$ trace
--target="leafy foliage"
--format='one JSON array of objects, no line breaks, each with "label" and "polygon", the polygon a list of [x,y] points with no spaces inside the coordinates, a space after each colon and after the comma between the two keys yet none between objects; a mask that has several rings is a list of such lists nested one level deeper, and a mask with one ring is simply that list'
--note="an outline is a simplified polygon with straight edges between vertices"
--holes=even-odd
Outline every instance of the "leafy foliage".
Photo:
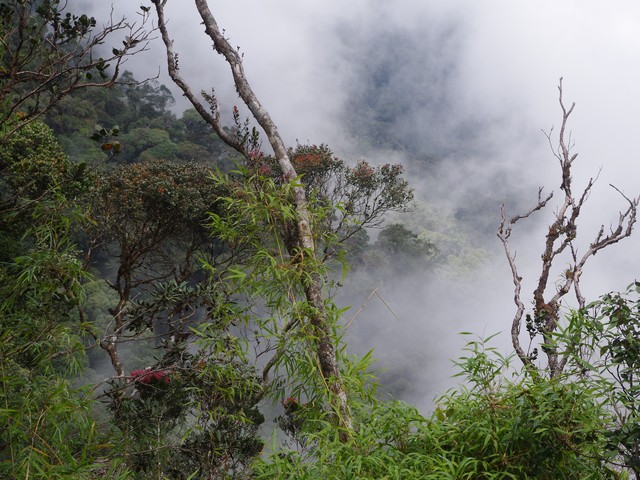
[{"label": "leafy foliage", "polygon": [[92,194],[92,213],[100,222],[100,228],[108,237],[132,244],[166,241],[171,238],[178,238],[191,235],[185,230],[194,229],[193,235],[208,236],[203,224],[208,211],[214,211],[217,198],[224,189],[215,185],[209,179],[209,169],[192,164],[176,164],[156,161],[136,164],[116,169],[100,177]]},{"label": "leafy foliage", "polygon": [[[3,187],[1,199],[4,209],[14,208],[28,199],[35,200],[42,199],[56,189],[72,198],[80,193],[89,184],[84,176],[86,165],[82,164],[73,164],[62,151],[50,128],[40,122],[33,122],[15,134],[2,144],[0,151],[0,183]],[[26,208],[23,204],[18,208]]]},{"label": "leafy foliage", "polygon": [[[274,179],[245,172],[234,180],[227,175],[219,174],[214,178],[217,183],[232,186],[229,195],[220,199],[222,206],[221,212],[211,214],[209,226],[213,235],[231,246],[247,253],[241,257],[236,257],[226,270],[220,272],[220,281],[229,289],[242,296],[250,307],[263,312],[254,318],[259,346],[275,353],[271,367],[285,366],[289,383],[305,390],[309,397],[324,395],[324,385],[318,378],[311,384],[317,364],[310,352],[312,334],[304,319],[312,313],[305,298],[303,289],[306,272],[303,263],[324,274],[326,266],[317,262],[296,245],[291,230],[295,224],[296,213],[289,201],[291,190],[288,184],[281,185]],[[297,381],[299,373],[304,378],[304,382]],[[318,241],[331,241],[326,236]],[[268,368],[264,373],[264,379],[268,374]],[[289,253],[290,244],[294,253]]]},{"label": "leafy foliage", "polygon": [[376,252],[383,257],[386,264],[393,274],[422,271],[429,261],[435,257],[437,253],[437,249],[433,243],[423,238],[412,232],[400,224],[389,224],[380,233],[374,246]]},{"label": "leafy foliage", "polygon": [[73,218],[82,214],[70,195],[81,190],[86,180],[61,152],[49,129],[40,123],[34,122],[23,128],[0,147],[2,181],[4,185],[0,218],[4,246],[0,266],[0,423],[0,476],[7,478],[95,478],[101,439],[90,413],[91,401],[86,390],[75,387],[69,377],[78,373],[81,368],[84,351],[82,331],[75,322],[75,310],[84,297],[82,282],[86,274],[77,256],[78,250],[71,241]]},{"label": "leafy foliage", "polygon": [[107,170],[115,165],[136,163],[140,161],[167,161],[177,163],[196,163],[231,170],[235,156],[194,110],[186,110],[179,119],[170,109],[175,100],[167,88],[153,79],[141,84],[130,72],[124,71],[119,83],[108,89],[77,91],[66,97],[47,113],[46,120],[58,137],[66,154],[78,162],[84,162]]},{"label": "leafy foliage", "polygon": [[[289,149],[288,153],[312,206],[322,213],[316,217],[315,228],[319,239],[326,239],[331,235],[332,241],[318,244],[323,253],[323,261],[349,250],[363,240],[364,229],[380,227],[386,215],[392,212],[405,212],[410,210],[414,192],[409,187],[408,182],[402,178],[402,166],[387,164],[377,167],[372,166],[363,160],[352,167],[334,155],[330,148],[324,145],[302,145]],[[259,175],[272,178],[278,183],[283,182],[276,159],[256,152],[248,161],[248,170]]]},{"label": "leafy foliage", "polygon": [[257,429],[265,419],[255,406],[261,395],[261,387],[253,369],[247,364],[243,351],[233,338],[210,324],[204,324],[196,330],[198,352],[194,354],[188,352],[185,343],[166,345],[165,354],[157,366],[131,372],[128,382],[114,381],[108,394],[111,400],[110,405],[121,440],[119,452],[135,474],[134,478],[159,477],[180,479],[193,478],[244,478],[247,465],[262,449],[262,443],[257,437]]},{"label": "leafy foliage", "polygon": [[615,414],[615,419],[605,432],[607,442],[605,451],[607,458],[619,462],[640,478],[640,287],[640,283],[635,282],[623,293],[611,293],[588,305],[584,310],[574,313],[567,328],[560,336],[571,346],[572,359],[580,370],[582,376],[586,377]]},{"label": "leafy foliage", "polygon": [[400,402],[353,405],[357,426],[351,439],[346,444],[338,441],[329,425],[315,423],[314,428],[295,432],[303,438],[305,450],[289,450],[259,461],[255,465],[256,478],[304,478],[376,479],[380,478],[419,479],[508,479],[572,478],[579,479],[617,478],[618,473],[601,461],[600,452],[604,445],[603,420],[607,418],[606,412],[594,402],[597,393],[586,384],[526,377],[507,382],[504,376],[508,371],[510,358],[499,355],[482,341],[468,343],[469,355],[456,362],[469,386],[450,392],[438,401],[438,405],[431,417],[424,417],[414,408]]}]

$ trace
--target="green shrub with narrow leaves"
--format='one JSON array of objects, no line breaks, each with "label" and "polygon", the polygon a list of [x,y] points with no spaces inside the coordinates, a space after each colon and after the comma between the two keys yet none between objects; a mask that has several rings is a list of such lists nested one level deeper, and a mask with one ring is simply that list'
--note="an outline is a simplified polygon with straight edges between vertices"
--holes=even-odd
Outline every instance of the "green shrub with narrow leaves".
[{"label": "green shrub with narrow leaves", "polygon": [[608,415],[596,400],[596,392],[588,384],[548,379],[524,374],[509,381],[509,358],[501,356],[482,342],[470,342],[467,347],[470,355],[457,362],[467,385],[451,391],[440,399],[433,415],[423,416],[415,408],[400,402],[385,402],[358,405],[353,409],[357,426],[349,442],[341,443],[331,425],[320,422],[309,422],[299,431],[301,450],[276,450],[275,454],[254,464],[255,478],[336,479],[593,479],[622,478],[618,472],[601,460],[601,453],[605,443],[604,430]]},{"label": "green shrub with narrow leaves", "polygon": [[85,295],[81,284],[87,275],[78,256],[78,250],[71,240],[74,219],[83,215],[73,200],[74,193],[79,191],[85,179],[61,152],[47,127],[33,121],[0,146],[0,171],[4,189],[0,201],[0,223],[4,247],[0,265],[0,478],[89,479],[104,476],[119,478],[112,470],[98,461],[107,445],[91,416],[91,390],[75,387],[71,378],[80,371],[84,355],[83,329],[76,316],[76,310]]},{"label": "green shrub with narrow leaves", "polygon": [[573,312],[567,329],[559,334],[565,343],[570,346],[567,352],[581,375],[598,394],[612,412],[612,420],[604,432],[607,440],[602,456],[623,466],[634,474],[636,478],[640,478],[640,282],[636,281],[627,288],[625,292],[612,292],[591,303],[583,311]]}]

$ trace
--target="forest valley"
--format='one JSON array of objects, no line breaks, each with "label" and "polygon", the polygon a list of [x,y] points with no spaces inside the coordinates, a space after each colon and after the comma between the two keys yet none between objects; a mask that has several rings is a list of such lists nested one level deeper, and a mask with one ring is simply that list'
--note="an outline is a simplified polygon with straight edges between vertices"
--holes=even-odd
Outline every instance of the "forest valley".
[{"label": "forest valley", "polygon": [[[513,276],[515,314],[504,330],[510,330],[514,354],[502,355],[485,337],[470,340],[456,363],[461,383],[436,400],[429,414],[397,399],[391,387],[383,396],[372,368],[373,354],[351,355],[345,337],[346,317],[334,300],[348,276],[390,279],[399,272],[428,270],[442,264],[445,244],[413,232],[396,214],[421,208],[399,165],[344,162],[326,145],[285,145],[272,119],[253,91],[236,48],[230,46],[205,0],[194,0],[209,40],[231,70],[241,107],[220,104],[213,92],[194,93],[180,70],[162,0],[140,6],[139,18],[117,21],[89,17],[57,0],[8,0],[0,3],[0,473],[2,479],[276,479],[599,479],[640,478],[640,284],[630,277],[628,291],[585,300],[579,283],[591,257],[632,234],[639,200],[619,193],[622,207],[617,224],[590,237],[576,227],[595,180],[582,189],[573,188],[571,169],[576,156],[568,132],[573,105],[567,105],[560,80],[561,129],[547,136],[560,168],[560,202],[543,244],[533,306],[525,304],[517,259],[510,243],[512,231],[540,210],[553,208],[542,188],[531,209],[511,217],[504,205],[497,233]],[[176,116],[171,91],[155,79],[138,79],[122,65],[131,55],[143,55],[150,42],[163,40],[169,74],[193,107]],[[579,307],[569,311],[562,303],[573,294]],[[552,269],[563,268],[562,282],[553,277]],[[373,242],[368,232],[379,229]]]}]

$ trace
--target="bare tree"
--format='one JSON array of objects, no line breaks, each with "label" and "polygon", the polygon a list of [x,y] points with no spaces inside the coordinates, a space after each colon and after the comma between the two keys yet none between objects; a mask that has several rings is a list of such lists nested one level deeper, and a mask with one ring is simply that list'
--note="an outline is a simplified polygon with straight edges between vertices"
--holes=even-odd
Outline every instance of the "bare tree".
[{"label": "bare tree", "polygon": [[[560,321],[560,307],[563,298],[573,289],[579,308],[585,308],[585,299],[580,290],[580,282],[584,267],[588,260],[601,250],[631,235],[636,219],[640,197],[629,198],[613,186],[629,205],[625,210],[619,213],[618,221],[605,233],[605,225],[601,226],[594,239],[582,254],[576,243],[579,217],[597,178],[591,178],[578,196],[573,191],[571,168],[578,154],[572,152],[574,145],[567,127],[569,118],[575,106],[575,102],[567,109],[563,99],[562,77],[558,87],[562,119],[556,146],[553,140],[553,127],[546,135],[553,154],[561,166],[562,181],[560,187],[564,197],[546,234],[544,247],[541,257],[541,269],[533,295],[533,312],[526,315],[521,293],[522,283],[516,264],[516,256],[509,244],[513,226],[519,221],[546,207],[553,196],[553,192],[544,198],[539,188],[537,204],[526,213],[508,219],[504,205],[501,209],[501,220],[498,231],[512,274],[515,289],[513,298],[517,308],[512,324],[511,333],[512,342],[518,356],[526,367],[536,369],[534,362],[537,356],[537,349],[525,352],[519,336],[524,318],[532,341],[538,334],[542,339],[542,350],[546,354],[550,378],[557,377],[564,368],[569,357],[561,351],[554,336]],[[550,281],[551,270],[561,260],[566,261],[568,251],[569,263],[559,284]]]},{"label": "bare tree", "polygon": [[[213,43],[215,51],[223,56],[231,69],[237,92],[267,137],[285,181],[293,183],[297,175],[286,148],[275,124],[266,109],[262,106],[249,83],[244,70],[241,57],[236,48],[231,46],[219,28],[216,21],[205,0],[193,0],[204,24],[205,32]],[[347,395],[341,376],[329,318],[324,304],[323,281],[322,275],[313,269],[309,269],[303,280],[305,296],[313,312],[308,318],[316,340],[316,352],[321,374],[331,393],[340,422],[348,431],[353,427],[347,401]],[[158,17],[158,27],[166,47],[168,71],[171,78],[179,86],[195,108],[225,142],[248,158],[251,156],[250,145],[238,139],[223,128],[220,117],[220,108],[215,95],[203,94],[208,104],[207,106],[194,94],[189,85],[180,75],[178,69],[178,55],[173,49],[173,44],[168,32],[164,9],[168,0],[153,0]],[[294,208],[297,213],[297,223],[293,241],[287,246],[290,255],[294,258],[300,254],[315,257],[316,253],[313,230],[305,191],[302,185],[296,184],[292,186]]]}]

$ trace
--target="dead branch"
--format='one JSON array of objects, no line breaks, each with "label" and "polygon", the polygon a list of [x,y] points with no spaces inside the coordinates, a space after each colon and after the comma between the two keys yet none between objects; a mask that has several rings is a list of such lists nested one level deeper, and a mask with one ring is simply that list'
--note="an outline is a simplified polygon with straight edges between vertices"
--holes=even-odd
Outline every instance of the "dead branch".
[{"label": "dead branch", "polygon": [[220,109],[216,98],[213,93],[205,96],[209,105],[209,109],[203,104],[193,92],[189,85],[179,73],[178,62],[178,55],[173,48],[173,42],[169,36],[164,13],[164,7],[166,0],[160,2],[155,2],[158,19],[158,26],[166,51],[168,71],[170,77],[174,82],[183,92],[185,96],[204,120],[211,126],[219,137],[227,144],[245,156],[249,155],[244,146],[236,138],[223,128],[220,117]]},{"label": "dead branch", "polygon": [[[580,281],[586,262],[599,251],[631,235],[636,220],[637,208],[640,197],[630,199],[614,187],[628,203],[629,207],[619,214],[618,223],[610,229],[610,233],[605,236],[603,225],[587,250],[580,256],[575,242],[578,230],[578,219],[594,185],[597,177],[589,179],[580,196],[576,197],[572,191],[571,166],[579,154],[572,152],[573,142],[567,130],[569,118],[575,107],[575,102],[568,108],[564,104],[562,78],[558,87],[562,118],[557,147],[553,147],[552,130],[545,134],[553,154],[559,160],[562,180],[560,188],[564,195],[562,204],[559,208],[545,236],[544,248],[541,257],[541,269],[533,295],[533,318],[528,318],[528,329],[532,338],[536,335],[542,336],[542,348],[547,357],[549,373],[552,378],[560,374],[566,365],[567,357],[560,354],[554,336],[560,320],[560,307],[562,299],[573,289],[580,309],[587,303],[580,289]],[[502,242],[507,260],[511,269],[515,288],[514,299],[516,310],[511,330],[512,342],[517,354],[525,366],[532,367],[532,357],[524,352],[519,337],[525,309],[521,296],[522,279],[518,274],[515,261],[515,255],[511,252],[508,242],[514,223],[545,207],[550,199],[551,195],[542,201],[540,189],[537,205],[527,213],[507,220],[504,205],[502,209],[502,218],[498,230],[498,236]],[[564,272],[563,278],[552,293],[548,293],[551,272],[558,259],[566,251],[570,252],[571,264]]]},{"label": "dead branch", "polygon": [[511,235],[513,226],[520,220],[527,218],[535,212],[544,208],[553,196],[553,192],[543,199],[542,196],[542,188],[539,188],[538,195],[538,202],[534,207],[524,214],[518,215],[507,220],[505,205],[501,205],[501,221],[498,231],[498,236],[501,241],[512,273],[512,277],[514,285],[514,302],[517,308],[516,313],[512,322],[511,333],[512,343],[518,356],[526,367],[533,366],[532,358],[527,352],[526,354],[520,343],[520,333],[525,307],[521,298],[522,278],[518,272],[515,259],[516,255],[512,253],[509,247],[509,239]]}]

